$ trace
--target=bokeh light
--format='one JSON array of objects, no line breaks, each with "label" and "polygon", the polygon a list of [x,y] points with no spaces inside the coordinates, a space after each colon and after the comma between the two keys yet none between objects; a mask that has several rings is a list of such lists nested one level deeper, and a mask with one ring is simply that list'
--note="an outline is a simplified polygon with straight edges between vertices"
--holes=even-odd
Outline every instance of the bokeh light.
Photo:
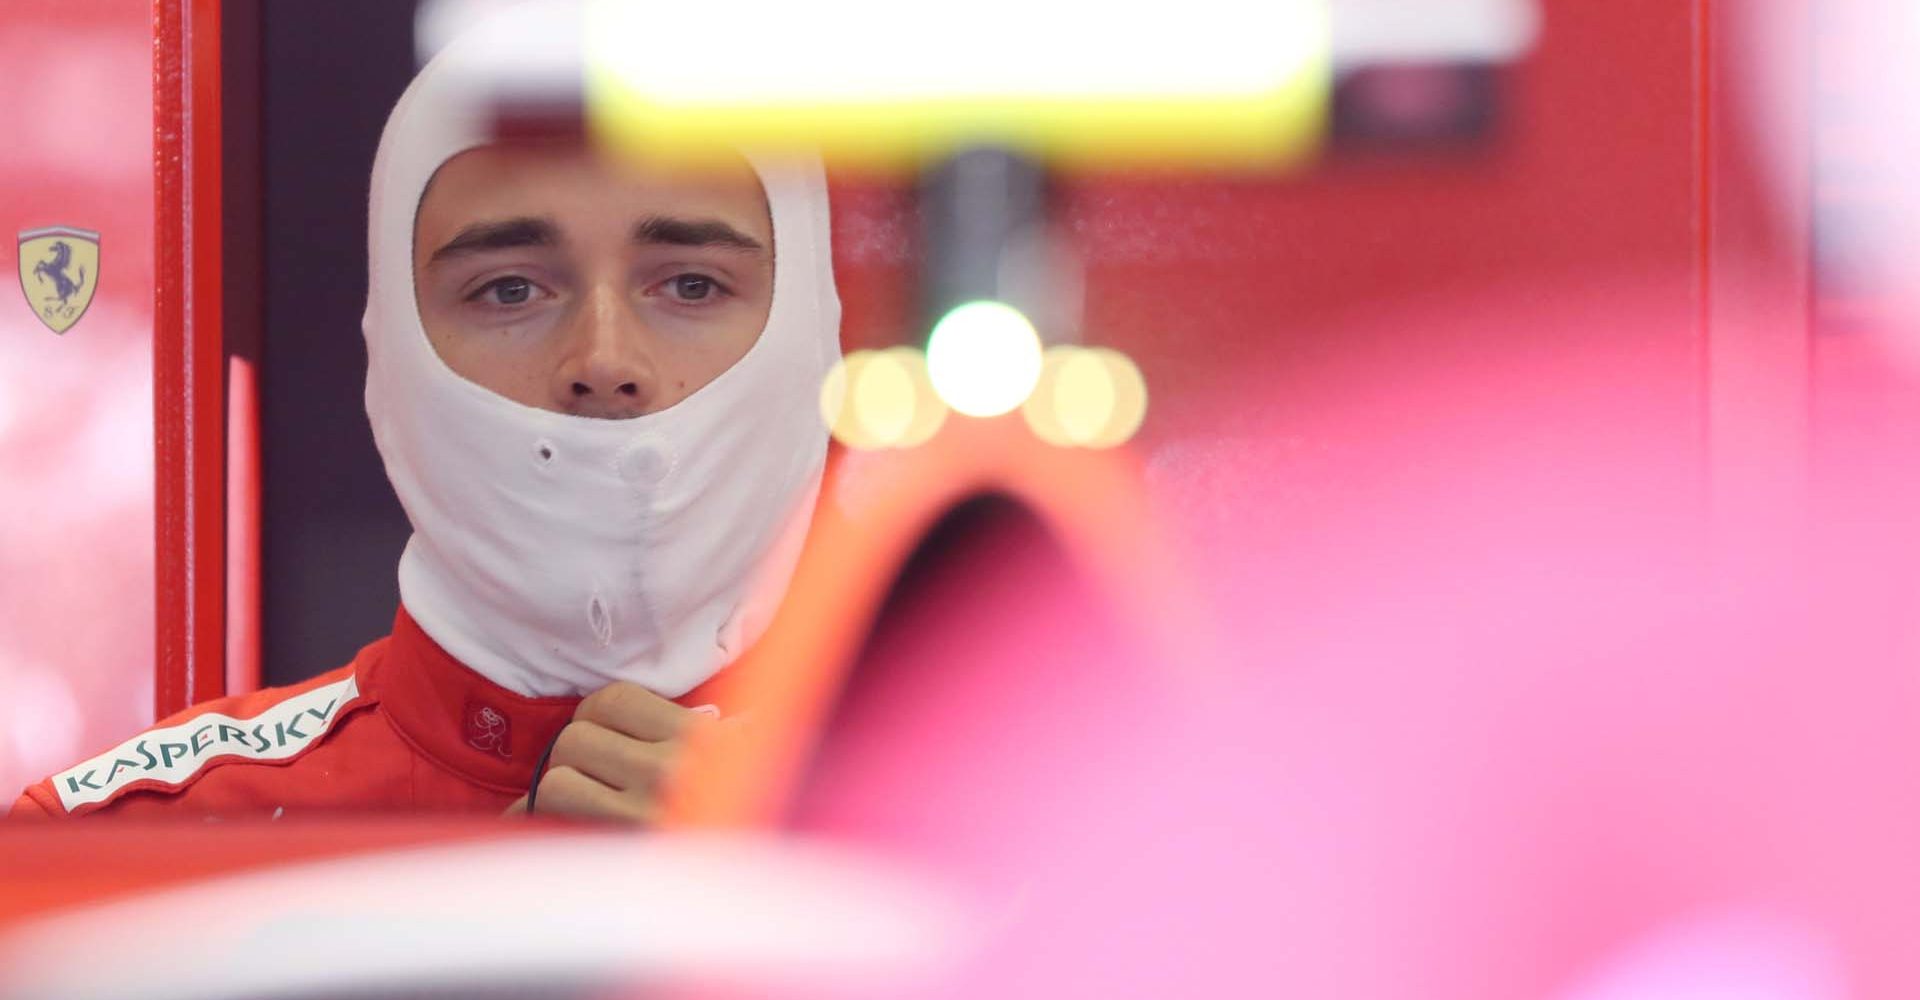
[{"label": "bokeh light", "polygon": [[1027,400],[1038,382],[1042,363],[1042,346],[1033,325],[1020,311],[1002,303],[983,300],[960,305],[943,317],[932,331],[926,355],[932,387],[946,404],[962,414],[986,418],[1009,413]]},{"label": "bokeh light", "polygon": [[1077,354],[1079,348],[1072,346],[1057,346],[1046,351],[1043,357],[1042,369],[1035,389],[1021,407],[1022,415],[1030,429],[1041,440],[1058,447],[1074,447],[1075,443],[1061,426],[1054,401],[1054,395],[1059,383],[1058,374],[1062,366]]},{"label": "bokeh light", "polygon": [[853,415],[877,440],[890,445],[900,440],[912,420],[915,405],[913,380],[906,367],[897,356],[888,351],[871,356],[860,372],[860,377],[849,385]]},{"label": "bokeh light", "polygon": [[1111,385],[1112,408],[1100,430],[1086,444],[1090,447],[1103,448],[1119,446],[1132,438],[1142,426],[1147,412],[1148,396],[1144,377],[1137,365],[1128,356],[1109,348],[1090,348],[1087,353],[1101,362]]},{"label": "bokeh light", "polygon": [[894,447],[906,448],[920,445],[931,439],[944,424],[950,409],[940,397],[932,384],[927,355],[918,349],[908,346],[897,346],[881,352],[882,356],[891,358],[911,381],[913,406],[912,414]]},{"label": "bokeh light", "polygon": [[1022,414],[1033,433],[1044,441],[1062,447],[1110,448],[1123,444],[1134,436],[1144,421],[1147,405],[1145,382],[1137,366],[1124,355],[1111,349],[1062,346],[1047,351],[1037,387],[1022,406]]},{"label": "bokeh light", "polygon": [[834,437],[845,445],[864,450],[914,447],[928,441],[944,423],[949,409],[933,390],[925,354],[916,349],[903,346],[880,351],[855,351],[836,363],[823,383],[820,398],[822,419]]}]

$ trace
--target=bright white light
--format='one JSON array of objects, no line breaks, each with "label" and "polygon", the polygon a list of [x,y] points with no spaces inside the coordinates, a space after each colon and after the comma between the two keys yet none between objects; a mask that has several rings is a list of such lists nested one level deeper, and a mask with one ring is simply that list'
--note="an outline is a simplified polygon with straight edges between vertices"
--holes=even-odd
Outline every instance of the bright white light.
[{"label": "bright white light", "polygon": [[729,104],[814,106],[847,102],[950,100],[1015,97],[1068,99],[1250,96],[1280,92],[1305,68],[1325,61],[1330,31],[1326,0],[1185,0],[1174,17],[1159,5],[1108,4],[1091,17],[1085,4],[1063,0],[974,0],[930,30],[922,8],[892,0],[737,0],[726,9],[728,22],[754,26],[729,38],[725,58],[715,58],[711,47],[674,41],[671,28],[683,12],[636,0],[600,0],[591,4],[589,37],[593,61],[646,100],[665,105]]},{"label": "bright white light", "polygon": [[1037,333],[1028,319],[1016,309],[998,302],[981,301],[959,306],[947,314],[933,329],[927,352],[929,373],[934,390],[954,410],[973,417],[995,417],[1014,410],[1029,397],[1039,379],[1043,350]]}]

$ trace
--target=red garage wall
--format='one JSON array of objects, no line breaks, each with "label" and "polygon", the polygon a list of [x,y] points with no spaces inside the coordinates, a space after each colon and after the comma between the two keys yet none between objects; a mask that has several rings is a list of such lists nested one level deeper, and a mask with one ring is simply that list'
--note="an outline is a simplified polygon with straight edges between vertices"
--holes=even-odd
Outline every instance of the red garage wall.
[{"label": "red garage wall", "polygon": [[[0,17],[0,64],[13,95],[0,145],[0,248],[6,267],[0,278],[0,795],[9,801],[18,788],[151,721],[154,689],[152,350],[154,255],[151,8],[147,0],[78,0],[59,4],[10,3]],[[56,224],[100,232],[99,290],[84,315],[61,336],[39,323],[17,279],[17,232]]]},{"label": "red garage wall", "polygon": [[[1478,147],[1393,153],[1332,150],[1315,166],[1288,176],[1061,176],[1056,218],[1087,267],[1083,340],[1121,347],[1143,366],[1154,401],[1140,443],[1177,514],[1243,542],[1264,523],[1310,525],[1368,493],[1458,487],[1475,449],[1493,448],[1522,461],[1529,449],[1546,465],[1568,436],[1631,435],[1649,460],[1647,487],[1706,503],[1710,413],[1703,196],[1752,187],[1742,156],[1709,161],[1704,141],[1737,142],[1737,126],[1701,117],[1705,40],[1695,25],[1706,5],[1665,0],[1548,0],[1540,46],[1504,77],[1506,105],[1497,137]],[[845,184],[838,193],[839,252],[849,347],[917,338],[907,273],[914,228],[908,196],[887,187]]]}]

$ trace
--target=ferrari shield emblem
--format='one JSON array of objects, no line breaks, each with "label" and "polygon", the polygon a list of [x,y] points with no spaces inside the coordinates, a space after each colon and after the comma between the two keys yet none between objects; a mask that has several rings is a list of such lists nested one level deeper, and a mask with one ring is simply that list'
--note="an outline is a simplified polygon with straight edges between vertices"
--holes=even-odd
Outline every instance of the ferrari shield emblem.
[{"label": "ferrari shield emblem", "polygon": [[23,292],[38,318],[57,334],[64,333],[78,321],[90,304],[99,282],[100,233],[71,227],[49,227],[19,232],[19,274]]}]

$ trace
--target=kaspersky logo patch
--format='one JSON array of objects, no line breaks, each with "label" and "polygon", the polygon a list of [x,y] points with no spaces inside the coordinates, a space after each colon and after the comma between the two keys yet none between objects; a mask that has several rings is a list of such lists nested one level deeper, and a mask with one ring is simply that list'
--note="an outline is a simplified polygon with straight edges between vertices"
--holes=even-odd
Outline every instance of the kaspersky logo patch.
[{"label": "kaspersky logo patch", "polygon": [[100,236],[98,232],[70,227],[49,227],[19,232],[19,272],[21,287],[36,316],[56,334],[62,334],[77,323],[92,301],[99,282],[100,256]]},{"label": "kaspersky logo patch", "polygon": [[151,730],[51,778],[63,807],[69,812],[79,807],[108,800],[136,782],[155,781],[167,786],[183,783],[211,762],[228,759],[277,760],[294,756],[321,738],[359,694],[356,678],[352,676],[291,698],[249,719],[238,719],[219,713],[208,712],[175,726]]}]

